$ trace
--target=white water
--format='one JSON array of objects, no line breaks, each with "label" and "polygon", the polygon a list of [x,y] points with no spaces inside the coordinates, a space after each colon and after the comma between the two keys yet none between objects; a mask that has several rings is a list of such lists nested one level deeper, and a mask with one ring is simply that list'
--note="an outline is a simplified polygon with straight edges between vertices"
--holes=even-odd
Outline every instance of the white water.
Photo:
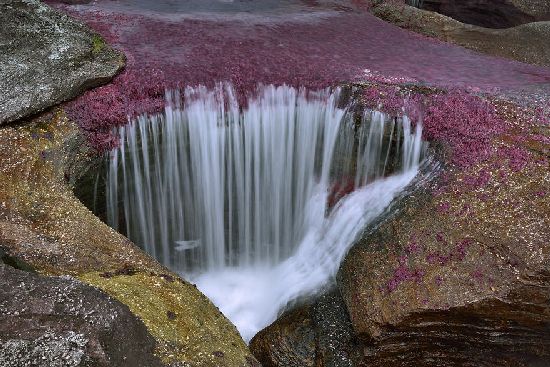
[{"label": "white water", "polygon": [[[379,112],[366,112],[358,129],[351,116],[337,106],[338,91],[304,92],[288,87],[263,87],[242,113],[238,107],[231,88],[219,86],[213,91],[202,88],[185,90],[183,101],[178,92],[167,92],[168,106],[163,115],[143,116],[120,130],[121,146],[111,153],[107,190],[108,223],[117,229],[121,204],[123,210],[127,235],[160,261],[193,281],[236,325],[246,340],[274,320],[285,305],[299,296],[315,292],[334,276],[344,255],[363,228],[384,211],[391,201],[415,176],[422,151],[421,128],[418,123],[413,134],[408,118],[397,121]],[[382,178],[390,165],[396,166],[394,176]],[[397,150],[397,163],[389,154]],[[343,191],[346,182],[354,186]]]}]

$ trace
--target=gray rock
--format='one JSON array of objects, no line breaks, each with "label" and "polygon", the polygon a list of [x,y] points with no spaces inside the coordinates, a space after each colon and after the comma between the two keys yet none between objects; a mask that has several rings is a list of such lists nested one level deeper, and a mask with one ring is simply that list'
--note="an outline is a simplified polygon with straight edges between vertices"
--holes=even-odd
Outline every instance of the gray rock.
[{"label": "gray rock", "polygon": [[36,0],[0,0],[0,77],[0,125],[37,113],[51,106],[73,98],[88,88],[100,85],[110,80],[124,66],[124,56],[106,44],[101,37],[71,18]]},{"label": "gray rock", "polygon": [[98,366],[159,366],[163,365],[153,353],[156,344],[143,323],[132,314],[128,307],[111,298],[100,290],[84,284],[71,277],[47,277],[18,270],[0,262],[0,366],[8,367],[31,366],[41,367]]}]

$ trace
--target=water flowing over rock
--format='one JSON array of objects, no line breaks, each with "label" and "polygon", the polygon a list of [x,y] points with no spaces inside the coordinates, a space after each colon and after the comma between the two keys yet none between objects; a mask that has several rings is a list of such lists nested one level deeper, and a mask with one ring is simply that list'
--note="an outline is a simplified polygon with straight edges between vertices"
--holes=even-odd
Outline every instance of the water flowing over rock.
[{"label": "water flowing over rock", "polygon": [[[251,349],[264,365],[302,366],[307,365],[367,366],[374,365],[412,366],[545,366],[550,359],[549,282],[549,202],[548,120],[507,102],[491,100],[505,120],[493,120],[490,115],[477,114],[476,126],[484,126],[484,132],[503,124],[509,128],[495,128],[484,150],[485,156],[466,165],[459,161],[454,164],[449,158],[461,151],[472,156],[482,136],[476,133],[476,142],[471,142],[474,113],[464,119],[446,110],[437,124],[440,128],[449,120],[452,131],[434,138],[434,155],[444,163],[446,169],[435,181],[423,180],[421,171],[414,189],[392,204],[392,211],[367,228],[346,256],[338,272],[336,293],[291,310],[257,335],[251,343]],[[450,136],[463,142],[462,148],[454,147],[450,157],[448,152]],[[423,123],[426,133],[435,127],[428,111]],[[312,311],[320,307],[325,317],[312,316]],[[334,314],[340,314],[342,321],[331,323]],[[469,128],[460,133],[460,123],[465,123]],[[334,355],[347,357],[334,360],[325,358]],[[334,331],[334,325],[340,325],[342,329]]]},{"label": "water flowing over rock", "polygon": [[[376,111],[365,111],[356,126],[354,115],[339,107],[339,91],[308,92],[289,87],[261,87],[240,113],[232,88],[220,86],[211,92],[204,88],[186,89],[182,104],[178,93],[168,92],[167,107],[163,115],[143,116],[120,129],[121,145],[110,154],[107,188],[107,219],[115,229],[122,221],[129,237],[169,267],[188,274],[242,329],[248,321],[254,326],[244,332],[248,339],[259,328],[272,321],[281,306],[297,297],[315,291],[334,275],[340,261],[362,226],[381,212],[414,175],[423,150],[420,123],[413,128],[407,117],[398,120]],[[265,287],[270,278],[280,279],[256,295],[256,302],[232,293]],[[396,175],[377,182],[390,172]]]},{"label": "water flowing over rock", "polygon": [[40,2],[33,0],[0,0],[0,69],[0,125],[37,113],[51,106],[73,98],[89,88],[103,84],[110,80],[124,66],[124,57],[104,42],[103,38],[80,23]]},{"label": "water flowing over rock", "polygon": [[[114,231],[95,217],[74,195],[68,183],[80,175],[88,154],[77,128],[62,112],[56,109],[21,125],[0,127],[0,161],[2,165],[0,177],[0,246],[4,256],[14,265],[52,275],[70,275],[105,292],[124,305],[145,324],[148,332],[155,340],[154,354],[162,360],[163,366],[187,362],[203,366],[242,366],[256,363],[234,326],[218,311],[210,301],[193,286],[155,261],[127,239]],[[20,347],[41,346],[64,341],[56,336],[47,338],[37,344],[28,343]]]}]

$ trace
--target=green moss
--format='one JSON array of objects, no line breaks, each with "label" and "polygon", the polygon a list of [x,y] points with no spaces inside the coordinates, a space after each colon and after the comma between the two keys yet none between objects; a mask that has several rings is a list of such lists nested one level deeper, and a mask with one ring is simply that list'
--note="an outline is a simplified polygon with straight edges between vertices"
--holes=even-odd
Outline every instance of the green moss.
[{"label": "green moss", "polygon": [[96,34],[95,33],[92,37],[92,53],[95,55],[99,54],[102,51],[106,45],[105,41],[104,40],[100,35]]},{"label": "green moss", "polygon": [[249,360],[253,360],[246,345],[240,337],[235,327],[215,308],[213,304],[193,286],[180,280],[174,275],[146,273],[138,273],[131,275],[115,275],[95,272],[78,276],[82,281],[101,289],[129,307],[132,312],[143,321],[150,333],[154,336],[158,343],[156,354],[166,363],[184,362],[196,366],[246,366]]}]

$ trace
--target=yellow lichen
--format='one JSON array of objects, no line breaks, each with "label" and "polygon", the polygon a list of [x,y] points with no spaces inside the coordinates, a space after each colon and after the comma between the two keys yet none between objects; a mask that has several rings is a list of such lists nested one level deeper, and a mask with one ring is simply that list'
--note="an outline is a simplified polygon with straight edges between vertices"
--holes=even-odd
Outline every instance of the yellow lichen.
[{"label": "yellow lichen", "polygon": [[[195,366],[243,366],[253,360],[235,328],[214,306],[210,301],[195,288],[174,275],[124,237],[104,224],[75,197],[65,177],[69,162],[75,160],[75,154],[82,154],[67,148],[80,137],[77,126],[67,119],[62,110],[55,110],[27,123],[0,128],[0,238],[0,243],[10,255],[24,262],[40,273],[53,275],[70,274],[105,291],[129,307],[134,314],[142,319],[148,329],[158,342],[157,354],[169,363],[178,362]],[[130,276],[119,275],[106,277],[109,272],[115,273],[122,268],[138,269],[143,272]]]},{"label": "yellow lichen", "polygon": [[101,289],[129,307],[131,311],[143,321],[148,329],[159,343],[156,352],[166,363],[184,361],[194,366],[246,366],[249,353],[246,345],[238,335],[234,326],[212,305],[208,299],[193,286],[180,280],[173,275],[163,274],[138,273],[131,275],[108,275],[95,272],[81,275],[79,279]]}]

